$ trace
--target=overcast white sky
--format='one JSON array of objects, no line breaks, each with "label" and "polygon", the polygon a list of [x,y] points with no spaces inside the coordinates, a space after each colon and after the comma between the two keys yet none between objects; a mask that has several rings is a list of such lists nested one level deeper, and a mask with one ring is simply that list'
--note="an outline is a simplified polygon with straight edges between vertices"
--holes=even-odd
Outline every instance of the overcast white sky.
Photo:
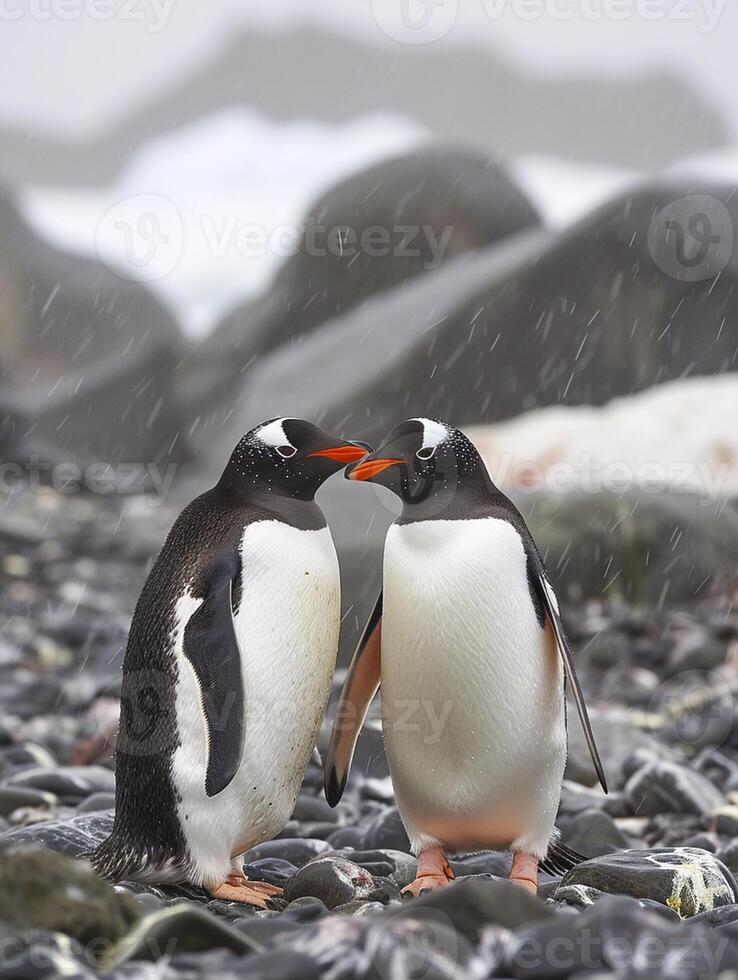
[{"label": "overcast white sky", "polygon": [[722,111],[738,134],[738,59],[734,56],[738,34],[738,2],[727,0],[207,0],[17,0],[0,0],[0,121],[70,133],[94,130],[192,70],[195,63],[207,61],[238,24],[257,24],[274,30],[307,20],[318,21],[338,31],[354,33],[377,45],[401,45],[389,35],[395,34],[403,2],[411,17],[428,17],[428,31],[447,28],[445,35],[431,44],[452,45],[472,40],[527,64],[531,72],[570,72],[579,68],[621,74],[668,65],[682,73]]}]

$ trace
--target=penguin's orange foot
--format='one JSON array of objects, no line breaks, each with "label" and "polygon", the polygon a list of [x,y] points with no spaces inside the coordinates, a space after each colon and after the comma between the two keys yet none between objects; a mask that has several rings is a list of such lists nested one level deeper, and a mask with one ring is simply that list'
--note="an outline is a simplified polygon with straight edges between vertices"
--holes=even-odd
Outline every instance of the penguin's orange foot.
[{"label": "penguin's orange foot", "polygon": [[269,896],[282,894],[282,888],[266,882],[250,880],[241,874],[234,872],[228,876],[225,883],[238,887],[245,885],[248,887],[258,890]]},{"label": "penguin's orange foot", "polygon": [[228,876],[223,883],[214,888],[206,886],[206,890],[212,897],[226,901],[235,901],[265,909],[269,898],[282,893],[282,889],[267,882],[253,881],[248,880],[241,876],[234,874]]},{"label": "penguin's orange foot", "polygon": [[435,847],[422,850],[419,856],[416,879],[402,890],[403,894],[410,894],[417,897],[425,890],[434,890],[444,887],[454,878],[454,874],[446,858],[444,850],[440,847]]},{"label": "penguin's orange foot", "polygon": [[450,879],[443,875],[423,875],[417,877],[414,881],[401,890],[403,894],[410,894],[417,898],[423,891],[434,890],[444,887],[449,884]]},{"label": "penguin's orange foot", "polygon": [[513,857],[513,859],[508,879],[523,888],[530,893],[536,896],[538,888],[538,859],[530,855],[520,851],[515,851]]}]

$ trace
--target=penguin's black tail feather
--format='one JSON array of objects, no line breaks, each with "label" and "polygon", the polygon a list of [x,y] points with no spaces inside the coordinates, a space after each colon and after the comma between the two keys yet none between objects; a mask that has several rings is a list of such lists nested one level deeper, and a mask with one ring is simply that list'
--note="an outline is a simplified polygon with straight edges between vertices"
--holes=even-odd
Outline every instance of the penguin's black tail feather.
[{"label": "penguin's black tail feather", "polygon": [[188,868],[186,860],[180,856],[163,853],[153,854],[143,851],[138,847],[120,839],[113,833],[92,851],[85,856],[98,875],[114,882],[128,880],[152,884],[177,884],[188,880]]},{"label": "penguin's black tail feather", "polygon": [[546,856],[539,863],[540,869],[546,873],[555,877],[562,876],[578,865],[590,859],[557,841],[550,844]]}]

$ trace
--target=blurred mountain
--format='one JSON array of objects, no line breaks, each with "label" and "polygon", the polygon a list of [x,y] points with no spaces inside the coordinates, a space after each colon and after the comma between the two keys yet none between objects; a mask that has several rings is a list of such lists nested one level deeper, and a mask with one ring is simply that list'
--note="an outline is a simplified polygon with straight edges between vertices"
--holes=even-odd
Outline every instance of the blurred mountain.
[{"label": "blurred mountain", "polygon": [[684,79],[664,69],[626,79],[582,73],[563,78],[534,75],[479,47],[446,49],[436,45],[378,48],[312,27],[286,32],[237,34],[207,65],[197,67],[188,78],[167,91],[155,91],[147,104],[107,130],[85,140],[68,141],[18,129],[0,130],[0,179],[7,183],[25,182],[76,185],[108,184],[143,141],[228,106],[248,106],[275,120],[306,118],[336,122],[383,110],[407,116],[441,138],[479,144],[502,156],[542,153],[630,168],[656,170],[690,154],[727,144],[727,123]]}]

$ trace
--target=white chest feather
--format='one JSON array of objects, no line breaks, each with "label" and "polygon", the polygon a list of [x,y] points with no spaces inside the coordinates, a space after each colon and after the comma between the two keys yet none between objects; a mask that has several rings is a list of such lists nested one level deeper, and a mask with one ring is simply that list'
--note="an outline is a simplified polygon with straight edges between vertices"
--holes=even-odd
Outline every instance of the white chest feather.
[{"label": "white chest feather", "polygon": [[505,844],[527,829],[519,827],[525,807],[534,814],[544,808],[551,833],[565,755],[565,735],[562,667],[549,634],[538,622],[529,586],[525,548],[515,528],[505,520],[488,519],[468,521],[433,521],[391,526],[385,545],[381,696],[385,739],[399,804],[408,829],[455,844]]},{"label": "white chest feather", "polygon": [[204,779],[208,758],[206,731],[195,674],[182,652],[182,641],[186,623],[201,601],[186,595],[180,597],[174,641],[178,667],[176,706],[180,744],[173,758],[173,780],[181,798],[180,819],[194,859],[204,866],[222,861],[216,841],[224,841],[229,853],[242,850],[278,832],[289,818],[306,765],[313,749],[329,694],[337,650],[340,613],[340,583],[337,559],[329,529],[302,531],[277,521],[263,521],[246,526],[241,543],[242,584],[240,605],[233,620],[241,661],[244,701],[244,732],[242,761],[238,773],[227,788],[212,798],[205,796]]}]

